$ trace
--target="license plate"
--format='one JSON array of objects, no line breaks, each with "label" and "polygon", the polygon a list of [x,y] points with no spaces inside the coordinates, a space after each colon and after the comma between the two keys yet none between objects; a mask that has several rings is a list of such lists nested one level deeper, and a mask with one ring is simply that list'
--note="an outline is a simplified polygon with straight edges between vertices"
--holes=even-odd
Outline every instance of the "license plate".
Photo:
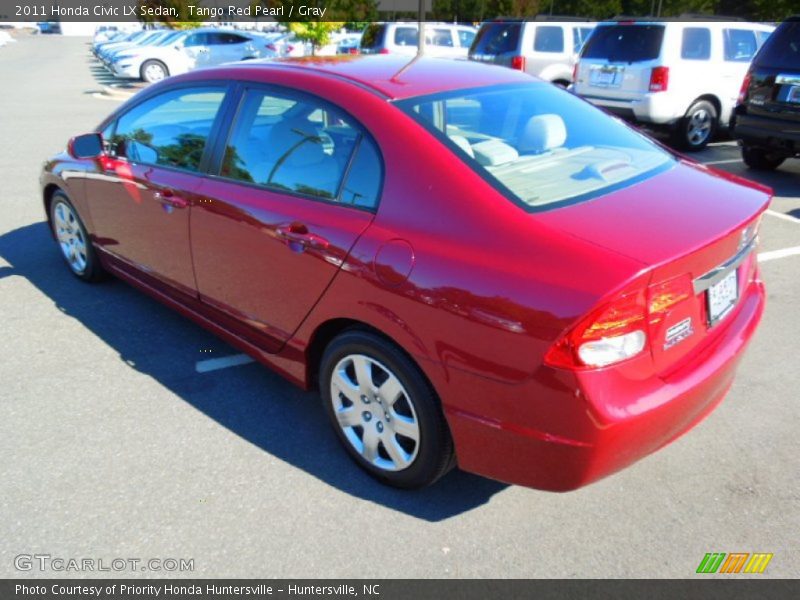
[{"label": "license plate", "polygon": [[714,325],[724,317],[736,304],[738,297],[738,283],[737,270],[734,269],[720,281],[709,288],[707,292],[708,320],[710,325]]},{"label": "license plate", "polygon": [[622,78],[622,70],[618,69],[609,70],[605,69],[595,69],[590,72],[590,85],[604,87],[617,87],[620,85]]}]

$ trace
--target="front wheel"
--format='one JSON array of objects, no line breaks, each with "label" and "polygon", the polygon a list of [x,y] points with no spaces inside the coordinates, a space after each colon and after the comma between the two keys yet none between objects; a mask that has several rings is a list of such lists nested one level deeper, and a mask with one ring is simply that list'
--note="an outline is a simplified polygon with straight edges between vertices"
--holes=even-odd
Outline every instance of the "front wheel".
[{"label": "front wheel", "polygon": [[684,117],[679,122],[673,134],[675,144],[680,148],[691,152],[703,150],[712,139],[717,127],[718,117],[717,110],[711,102],[704,100],[699,100],[691,106]]},{"label": "front wheel", "polygon": [[105,273],[92,246],[84,226],[73,206],[62,192],[56,192],[53,197],[50,208],[52,229],[61,251],[62,256],[73,274],[84,281],[91,282],[103,279]]},{"label": "front wheel", "polygon": [[751,169],[763,171],[771,171],[776,169],[784,162],[786,157],[768,151],[761,148],[746,146],[742,146],[742,154],[743,162]]},{"label": "front wheel", "polygon": [[142,65],[141,72],[141,78],[148,83],[154,83],[162,80],[169,76],[169,72],[167,66],[159,60],[149,60]]},{"label": "front wheel", "polygon": [[448,471],[453,463],[453,445],[438,399],[419,369],[403,352],[377,335],[353,329],[331,341],[323,356],[320,369],[320,390],[327,414],[338,437],[348,453],[356,463],[379,481],[396,487],[414,489],[432,484]]}]

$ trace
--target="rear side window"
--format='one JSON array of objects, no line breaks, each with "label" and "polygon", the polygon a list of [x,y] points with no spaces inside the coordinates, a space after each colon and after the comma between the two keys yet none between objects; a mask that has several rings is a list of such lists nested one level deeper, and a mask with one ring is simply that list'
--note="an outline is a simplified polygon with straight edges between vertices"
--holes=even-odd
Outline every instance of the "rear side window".
[{"label": "rear side window", "polygon": [[396,27],[394,35],[394,44],[400,46],[416,46],[418,42],[418,31],[416,28],[406,27]]},{"label": "rear side window", "polygon": [[434,29],[432,35],[426,27],[426,43],[429,43],[433,45],[445,47],[453,47],[454,43],[451,31],[447,29]]},{"label": "rear side window", "polygon": [[575,53],[579,53],[589,37],[593,29],[588,27],[575,27],[573,30],[573,50]]},{"label": "rear side window", "polygon": [[118,154],[134,162],[197,171],[213,124],[226,92],[217,88],[202,89],[180,90],[165,93],[142,103],[119,118],[112,143]]},{"label": "rear side window", "polygon": [[724,57],[726,61],[743,62],[747,62],[751,61],[758,48],[755,32],[751,30],[737,29],[724,29]]},{"label": "rear side window", "polygon": [[360,44],[360,48],[371,49],[379,47],[383,44],[385,25],[379,24],[369,24],[366,28],[361,39]]},{"label": "rear side window", "polygon": [[710,59],[711,51],[711,34],[709,29],[705,28],[686,27],[683,31],[682,36],[681,58],[688,60],[706,60]]},{"label": "rear side window", "polygon": [[382,179],[382,162],[378,151],[373,141],[364,135],[361,139],[351,166],[340,197],[341,202],[367,208],[375,208],[378,203]]},{"label": "rear side window", "polygon": [[780,25],[776,31],[770,36],[753,62],[758,66],[800,71],[800,21],[787,21]]},{"label": "rear side window", "polygon": [[660,54],[665,29],[663,25],[611,25],[597,27],[587,41],[581,56],[585,58],[602,59],[612,62],[625,62],[629,63],[653,60],[657,58]]},{"label": "rear side window", "polygon": [[490,23],[482,26],[477,35],[470,50],[471,53],[483,55],[495,55],[513,52],[517,51],[521,26],[520,23]]},{"label": "rear side window", "polygon": [[253,90],[246,93],[241,105],[227,145],[220,174],[224,177],[277,190],[282,190],[328,200],[339,200],[354,203],[357,199],[365,206],[375,195],[366,184],[356,185],[346,198],[340,198],[341,186],[354,152],[364,137],[361,129],[354,127],[341,112],[321,102],[279,94]]},{"label": "rear side window", "polygon": [[562,27],[556,26],[538,26],[535,31],[534,44],[534,51],[548,53],[564,53],[564,33]]},{"label": "rear side window", "polygon": [[475,38],[476,34],[474,31],[469,30],[459,29],[458,32],[458,36],[461,47],[468,48],[470,47]]}]

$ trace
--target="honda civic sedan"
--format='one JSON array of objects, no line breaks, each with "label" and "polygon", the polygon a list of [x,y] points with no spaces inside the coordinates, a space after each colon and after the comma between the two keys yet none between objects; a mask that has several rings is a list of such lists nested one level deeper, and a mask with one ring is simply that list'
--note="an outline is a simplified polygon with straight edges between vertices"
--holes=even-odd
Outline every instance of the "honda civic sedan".
[{"label": "honda civic sedan", "polygon": [[355,463],[383,482],[408,489],[431,484],[454,466],[498,480],[549,490],[572,490],[623,468],[672,441],[710,413],[730,388],[738,363],[762,316],[765,294],[755,256],[760,218],[770,200],[770,190],[684,159],[567,92],[513,70],[437,58],[353,57],[245,63],[193,72],[155,84],[117,109],[92,132],[72,138],[66,151],[47,161],[41,176],[42,199],[56,244],[72,274],[89,283],[111,274],[148,293],[306,389],[318,389],[335,433]]}]

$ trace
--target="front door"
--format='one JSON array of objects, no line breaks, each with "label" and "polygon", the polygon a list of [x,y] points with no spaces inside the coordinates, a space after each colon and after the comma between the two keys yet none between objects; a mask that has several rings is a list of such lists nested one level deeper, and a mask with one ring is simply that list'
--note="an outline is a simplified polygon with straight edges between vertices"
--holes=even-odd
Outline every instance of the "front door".
[{"label": "front door", "polygon": [[226,87],[185,88],[164,93],[139,104],[121,116],[111,128],[109,144],[110,152],[98,160],[99,171],[89,175],[86,181],[90,212],[95,230],[95,243],[124,262],[187,293],[196,294],[189,239],[189,215],[191,206],[197,202],[196,190],[203,180],[199,173],[204,157],[206,144],[226,92]]},{"label": "front door", "polygon": [[371,223],[381,180],[380,158],[370,137],[346,116],[319,99],[260,88],[246,90],[218,169],[219,176],[205,180],[198,191],[204,200],[192,210],[191,234],[194,263],[201,300],[237,319],[257,335],[257,342],[274,351],[280,348],[303,321],[332,280],[359,236]]}]

